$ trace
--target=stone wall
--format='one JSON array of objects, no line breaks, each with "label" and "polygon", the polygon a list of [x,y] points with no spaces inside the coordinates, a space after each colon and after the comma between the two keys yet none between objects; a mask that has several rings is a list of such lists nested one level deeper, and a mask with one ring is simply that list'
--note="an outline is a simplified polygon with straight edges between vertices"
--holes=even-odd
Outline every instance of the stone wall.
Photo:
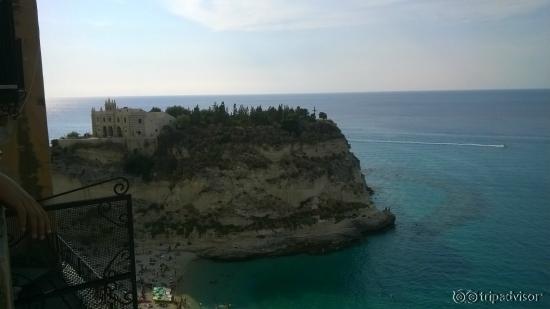
[{"label": "stone wall", "polygon": [[145,118],[145,129],[146,137],[155,137],[159,135],[161,130],[164,126],[169,125],[175,118],[164,112],[148,112]]}]

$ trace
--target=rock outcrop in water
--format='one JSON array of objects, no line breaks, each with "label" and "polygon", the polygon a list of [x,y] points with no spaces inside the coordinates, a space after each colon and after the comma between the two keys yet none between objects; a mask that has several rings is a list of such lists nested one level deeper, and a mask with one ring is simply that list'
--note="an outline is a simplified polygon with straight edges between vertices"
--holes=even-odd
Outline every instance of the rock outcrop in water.
[{"label": "rock outcrop in water", "polygon": [[89,146],[74,145],[68,149],[53,148],[52,152],[56,190],[60,191],[110,175],[126,174],[131,180],[134,200],[136,236],[143,240],[173,244],[179,249],[191,252],[206,258],[230,260],[264,256],[303,253],[320,253],[340,248],[362,239],[367,233],[381,230],[393,225],[395,218],[388,210],[381,211],[375,208],[370,199],[371,191],[361,173],[359,161],[350,151],[349,143],[331,120],[313,120],[301,124],[298,132],[293,132],[294,127],[274,125],[236,126],[220,125],[167,127],[159,137],[157,153],[151,158],[135,154],[129,154],[108,144]]}]

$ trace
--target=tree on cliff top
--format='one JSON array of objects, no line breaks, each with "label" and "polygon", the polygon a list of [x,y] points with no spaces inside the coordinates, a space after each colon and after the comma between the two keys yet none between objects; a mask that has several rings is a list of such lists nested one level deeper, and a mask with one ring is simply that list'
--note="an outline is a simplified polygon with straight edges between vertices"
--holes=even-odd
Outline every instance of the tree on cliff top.
[{"label": "tree on cliff top", "polygon": [[[219,104],[215,103],[206,109],[201,109],[198,105],[191,109],[180,106],[174,106],[168,107],[165,111],[177,119],[180,118],[176,123],[176,127],[181,128],[188,125],[201,126],[217,124],[236,126],[260,126],[279,125],[294,133],[299,133],[301,124],[315,122],[316,118],[314,113],[310,113],[307,109],[299,107],[294,108],[284,105],[280,105],[277,107],[270,107],[266,109],[261,106],[252,107],[240,105],[238,108],[235,103],[230,114],[223,101]],[[184,115],[189,117],[180,117]]]},{"label": "tree on cliff top", "polygon": [[78,133],[79,132],[73,131],[67,134],[67,138],[79,138],[80,136],[80,134]]},{"label": "tree on cliff top", "polygon": [[176,118],[181,115],[189,115],[190,113],[190,111],[188,109],[181,106],[170,106],[172,107],[167,107],[165,111],[168,114]]}]

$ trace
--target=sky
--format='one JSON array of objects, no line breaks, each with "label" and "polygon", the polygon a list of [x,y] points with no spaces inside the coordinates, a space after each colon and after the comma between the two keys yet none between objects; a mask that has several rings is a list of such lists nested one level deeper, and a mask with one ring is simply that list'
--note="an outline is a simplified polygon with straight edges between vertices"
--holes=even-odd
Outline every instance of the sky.
[{"label": "sky", "polygon": [[550,88],[550,0],[415,0],[105,0],[38,0],[43,66],[47,97],[152,95],[298,93],[486,89]]}]

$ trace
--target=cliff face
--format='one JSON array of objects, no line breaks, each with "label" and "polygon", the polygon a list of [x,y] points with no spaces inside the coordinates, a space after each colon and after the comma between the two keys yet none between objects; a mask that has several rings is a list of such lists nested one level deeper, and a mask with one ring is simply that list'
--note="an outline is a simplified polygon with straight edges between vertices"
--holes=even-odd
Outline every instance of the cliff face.
[{"label": "cliff face", "polygon": [[[322,124],[332,126],[330,134],[323,134],[306,142],[293,139],[268,144],[248,138],[247,134],[258,136],[257,132],[246,132],[242,138],[216,142],[220,132],[210,127],[209,133],[187,132],[207,145],[214,145],[215,150],[197,146],[198,142],[180,136],[177,142],[160,141],[154,171],[149,182],[132,177],[132,193],[134,197],[137,237],[145,241],[170,242],[182,249],[195,253],[203,257],[221,259],[237,259],[262,256],[309,252],[321,252],[339,248],[361,239],[365,233],[380,230],[393,224],[395,217],[388,211],[378,211],[370,201],[370,191],[361,172],[359,161],[350,151],[348,143],[333,123]],[[96,150],[59,152],[54,157],[55,183],[62,187],[95,178],[100,174],[119,174],[123,171],[121,165],[102,159],[102,148]],[[111,152],[105,152],[108,159],[114,158]],[[214,152],[215,157],[203,157]]]}]

